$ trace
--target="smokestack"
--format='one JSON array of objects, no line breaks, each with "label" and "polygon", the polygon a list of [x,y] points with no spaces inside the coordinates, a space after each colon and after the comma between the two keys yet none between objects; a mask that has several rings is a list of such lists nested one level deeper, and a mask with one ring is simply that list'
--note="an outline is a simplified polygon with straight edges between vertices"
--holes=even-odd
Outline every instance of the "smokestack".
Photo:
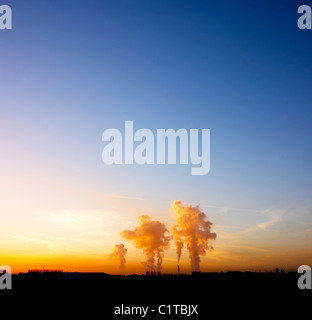
[{"label": "smokestack", "polygon": [[125,244],[116,244],[113,249],[113,250],[109,255],[109,259],[117,261],[119,263],[119,267],[122,271],[124,269],[126,261],[125,257],[127,252],[127,250],[124,245]]},{"label": "smokestack", "polygon": [[176,224],[172,226],[171,232],[173,236],[176,246],[178,263],[179,263],[182,249],[185,244],[189,252],[192,274],[196,274],[200,272],[200,256],[205,255],[207,251],[213,250],[213,247],[208,245],[208,240],[216,240],[216,233],[211,233],[210,231],[212,224],[204,213],[200,211],[198,206],[194,207],[190,205],[186,206],[183,205],[182,201],[174,201],[171,207],[176,216]]},{"label": "smokestack", "polygon": [[200,271],[192,271],[192,275],[196,275],[200,274]]},{"label": "smokestack", "polygon": [[133,230],[125,230],[120,233],[123,238],[127,240],[133,240],[136,248],[142,249],[147,258],[146,263],[146,271],[151,275],[156,275],[155,256],[157,254],[157,271],[161,272],[162,267],[163,251],[169,247],[170,236],[165,236],[169,232],[166,227],[162,222],[158,221],[152,221],[148,215],[142,215],[138,217],[139,223],[137,227]]},{"label": "smokestack", "polygon": [[178,274],[180,274],[180,268],[178,264]]}]

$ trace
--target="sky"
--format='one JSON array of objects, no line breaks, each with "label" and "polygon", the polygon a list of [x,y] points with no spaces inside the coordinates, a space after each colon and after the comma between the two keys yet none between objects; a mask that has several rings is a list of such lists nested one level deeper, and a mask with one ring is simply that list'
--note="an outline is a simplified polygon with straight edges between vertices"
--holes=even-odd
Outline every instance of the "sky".
[{"label": "sky", "polygon": [[[253,270],[296,269],[303,264],[312,265],[312,203],[311,199],[312,127],[311,87],[312,83],[311,30],[299,30],[297,26],[299,1],[213,1],[120,1],[37,1],[33,0],[23,1],[1,0],[0,4],[10,5],[13,13],[13,30],[0,30],[0,218],[0,264],[10,265],[14,273],[42,267],[74,271],[116,272],[116,264],[108,258],[115,244],[123,243],[127,249],[125,273],[144,273],[141,263],[145,258],[142,252],[120,236],[120,231],[136,227],[140,215],[147,214],[154,220],[161,220],[169,230],[176,221],[170,207],[175,200],[182,200],[185,205],[198,205],[213,224],[212,231],[218,235],[210,244],[215,248],[201,259],[201,271]],[[155,132],[160,128],[211,129],[211,165],[209,175],[191,176],[191,165],[105,165],[102,160],[104,129],[116,128],[123,132],[125,120],[133,120],[135,129],[148,128]],[[177,265],[174,245],[172,241],[163,261],[163,272],[176,272]],[[181,259],[181,271],[190,272],[188,253],[184,248]]]}]

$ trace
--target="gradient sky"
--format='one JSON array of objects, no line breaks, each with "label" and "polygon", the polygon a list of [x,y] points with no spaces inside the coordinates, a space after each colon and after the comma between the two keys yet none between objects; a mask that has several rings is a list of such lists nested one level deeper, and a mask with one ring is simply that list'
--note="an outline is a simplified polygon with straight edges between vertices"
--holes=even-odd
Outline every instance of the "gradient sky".
[{"label": "gradient sky", "polygon": [[[296,269],[303,264],[312,264],[312,173],[312,121],[312,30],[298,30],[297,23],[299,1],[189,1],[59,1],[23,1],[1,0],[0,4],[11,5],[13,13],[13,30],[0,30],[0,216],[0,264],[10,265],[14,273],[44,266],[71,271],[96,271],[113,272],[114,264],[106,258],[116,243],[124,243],[128,250],[126,272],[144,272],[140,262],[144,260],[143,254],[121,238],[119,232],[126,228],[134,228],[137,223],[136,217],[143,213],[162,221],[170,228],[174,221],[170,206],[174,200],[182,200],[184,204],[199,205],[213,223],[217,238],[212,244],[216,250],[202,258],[202,271],[251,270],[271,270],[277,267]],[[211,128],[211,170],[207,176],[191,176],[191,165],[105,166],[102,161],[102,132],[109,127],[123,130],[125,120],[133,120],[135,129],[148,128],[154,131],[158,128]],[[176,271],[175,249],[172,245],[165,255],[163,272]],[[182,270],[189,272],[188,252],[184,251],[182,257]]]}]

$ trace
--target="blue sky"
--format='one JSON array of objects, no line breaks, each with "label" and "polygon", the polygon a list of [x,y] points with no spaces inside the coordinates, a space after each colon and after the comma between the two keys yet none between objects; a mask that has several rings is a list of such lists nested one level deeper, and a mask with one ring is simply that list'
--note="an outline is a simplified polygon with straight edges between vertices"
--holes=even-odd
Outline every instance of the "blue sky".
[{"label": "blue sky", "polygon": [[[41,176],[51,177],[60,183],[82,186],[85,190],[122,195],[126,197],[144,199],[144,205],[139,201],[138,207],[165,220],[171,201],[181,199],[186,203],[206,205],[208,211],[219,224],[251,225],[261,223],[262,215],[252,213],[254,209],[258,213],[269,209],[293,213],[284,222],[304,230],[306,225],[296,224],[298,220],[311,227],[311,142],[312,134],[311,87],[312,83],[311,40],[312,31],[297,29],[299,1],[262,1],[256,3],[249,1],[134,1],[0,1],[11,6],[13,11],[13,30],[0,33],[0,62],[1,66],[0,91],[0,130],[3,153],[0,162],[3,172],[25,173],[36,172]],[[211,170],[207,176],[190,176],[190,166],[105,166],[100,156],[104,145],[100,137],[106,128],[123,128],[125,120],[133,120],[135,128],[187,128],[211,128]],[[59,209],[80,207],[69,194],[64,199],[54,195]],[[219,210],[226,210],[226,216],[218,217]]]}]

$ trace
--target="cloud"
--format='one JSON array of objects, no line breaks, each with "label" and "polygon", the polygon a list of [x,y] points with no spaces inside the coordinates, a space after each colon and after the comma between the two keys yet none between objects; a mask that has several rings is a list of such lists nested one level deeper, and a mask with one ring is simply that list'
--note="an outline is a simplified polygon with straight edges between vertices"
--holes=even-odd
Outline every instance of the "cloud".
[{"label": "cloud", "polygon": [[177,257],[179,262],[183,245],[185,244],[189,252],[189,254],[192,271],[199,272],[200,256],[205,255],[207,251],[213,250],[213,247],[208,245],[208,240],[216,240],[216,234],[210,231],[213,224],[208,219],[206,215],[200,210],[198,206],[194,207],[190,205],[186,206],[183,205],[182,201],[174,201],[171,206],[171,208],[174,212],[176,217],[176,223],[172,227],[171,232],[174,238],[177,251]]},{"label": "cloud", "polygon": [[250,227],[245,230],[244,233],[249,233],[255,231],[264,231],[275,225],[281,221],[284,213],[284,210],[274,210],[269,209],[262,211],[261,214],[266,216],[267,218],[267,220],[265,222],[259,223],[255,226]]},{"label": "cloud", "polygon": [[125,266],[126,261],[125,257],[127,253],[127,249],[125,248],[124,244],[116,244],[113,249],[113,250],[109,255],[109,259],[117,261],[119,264],[119,266],[122,270]]},{"label": "cloud", "polygon": [[138,217],[139,225],[133,230],[125,230],[120,233],[124,239],[134,241],[135,247],[139,249],[143,249],[144,254],[147,256],[146,267],[147,272],[154,272],[156,268],[155,267],[155,255],[157,255],[157,271],[161,272],[163,253],[164,249],[167,249],[169,246],[170,237],[166,235],[169,232],[166,227],[165,224],[159,221],[152,221],[148,215],[142,215]]}]

